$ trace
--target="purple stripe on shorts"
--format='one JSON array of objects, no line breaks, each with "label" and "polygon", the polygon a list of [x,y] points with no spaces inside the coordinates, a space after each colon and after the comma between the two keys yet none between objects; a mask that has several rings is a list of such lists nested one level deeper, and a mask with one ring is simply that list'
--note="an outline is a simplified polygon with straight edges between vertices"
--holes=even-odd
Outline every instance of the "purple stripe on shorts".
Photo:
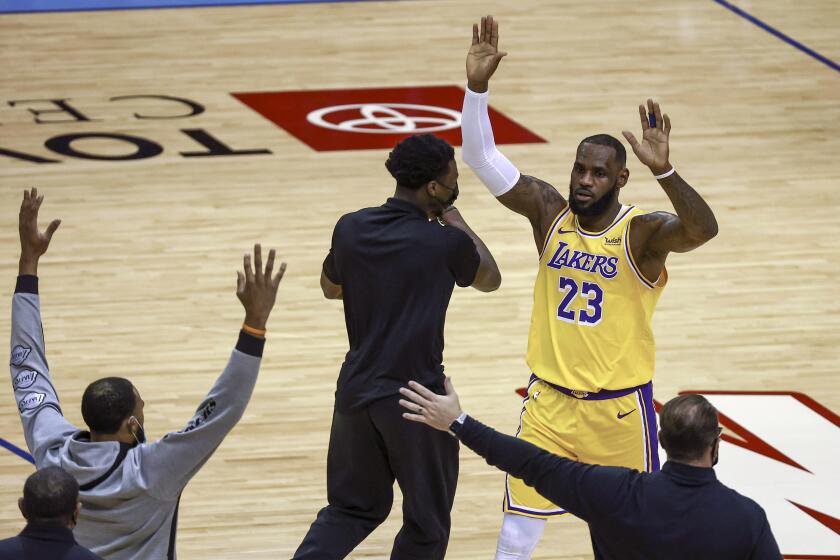
[{"label": "purple stripe on shorts", "polygon": [[660,465],[658,447],[658,434],[656,414],[652,391],[652,381],[640,388],[645,409],[645,417],[649,442],[651,451],[651,465],[650,472],[658,472],[660,469]]}]

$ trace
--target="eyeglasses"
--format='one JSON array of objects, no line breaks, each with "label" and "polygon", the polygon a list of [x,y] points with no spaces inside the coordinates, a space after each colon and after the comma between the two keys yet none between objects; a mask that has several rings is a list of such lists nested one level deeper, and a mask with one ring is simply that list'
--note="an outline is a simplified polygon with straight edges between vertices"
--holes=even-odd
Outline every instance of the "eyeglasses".
[{"label": "eyeglasses", "polygon": [[723,430],[723,427],[720,426],[716,429],[718,430],[717,437],[720,438]]}]

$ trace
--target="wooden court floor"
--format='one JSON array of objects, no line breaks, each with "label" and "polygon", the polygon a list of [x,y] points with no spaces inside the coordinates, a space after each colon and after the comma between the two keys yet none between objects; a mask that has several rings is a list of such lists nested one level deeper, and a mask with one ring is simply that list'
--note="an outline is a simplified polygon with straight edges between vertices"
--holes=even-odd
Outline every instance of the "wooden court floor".
[{"label": "wooden court floor", "polygon": [[[183,426],[225,363],[243,315],[233,292],[241,256],[255,240],[277,248],[289,268],[280,290],[257,390],[242,421],[188,488],[181,501],[178,558],[288,558],[325,500],[325,458],[335,379],[347,345],[340,303],[323,300],[317,280],[335,220],[343,213],[382,202],[394,189],[383,165],[388,150],[316,152],[236,101],[231,92],[462,84],[471,23],[490,11],[502,22],[502,47],[510,52],[491,86],[491,105],[548,141],[500,147],[520,169],[565,189],[575,147],[585,135],[638,128],[637,104],[650,95],[658,98],[673,121],[671,160],[716,210],[720,235],[697,252],[669,257],[670,280],[655,317],[658,357],[654,396],[662,402],[686,389],[802,391],[835,412],[840,411],[840,217],[840,74],[709,0],[479,2],[442,0],[16,15],[0,15],[0,147],[61,161],[44,165],[0,155],[0,273],[11,296],[17,264],[17,210],[22,189],[35,185],[47,195],[42,216],[64,220],[40,269],[44,323],[50,364],[68,418],[80,425],[79,402],[87,382],[113,374],[132,378],[146,401],[146,429],[151,439]],[[503,276],[502,288],[491,295],[458,289],[449,308],[445,362],[468,412],[510,434],[516,426],[521,401],[513,392],[528,380],[524,357],[535,266],[530,226],[495,202],[468,169],[462,165],[460,209],[497,257]],[[502,474],[464,450],[448,558],[491,559],[501,518]],[[738,5],[830,59],[840,61],[840,9],[834,1],[737,1]],[[52,137],[85,131],[129,134],[154,140],[165,152],[139,161],[94,161],[62,156],[43,146]],[[12,536],[24,525],[15,505],[30,465],[0,448],[0,537]],[[533,558],[590,559],[589,540],[581,521],[553,520]],[[631,180],[621,199],[649,209],[671,209],[664,193],[630,154]],[[180,129],[204,129],[233,147],[268,149],[270,154],[234,157],[182,157],[200,147]],[[110,100],[132,95],[167,95],[199,101],[207,111],[187,120],[134,118],[174,109],[153,99]],[[352,554],[352,558],[386,558],[400,521],[399,498],[391,518]],[[0,383],[0,437],[24,446],[10,383]],[[63,99],[90,121],[36,123],[31,109],[47,109],[42,99]],[[0,339],[8,340],[9,296],[0,298]],[[126,148],[99,139],[84,146],[102,153],[122,153]],[[40,120],[67,120],[67,113],[49,113]]]}]

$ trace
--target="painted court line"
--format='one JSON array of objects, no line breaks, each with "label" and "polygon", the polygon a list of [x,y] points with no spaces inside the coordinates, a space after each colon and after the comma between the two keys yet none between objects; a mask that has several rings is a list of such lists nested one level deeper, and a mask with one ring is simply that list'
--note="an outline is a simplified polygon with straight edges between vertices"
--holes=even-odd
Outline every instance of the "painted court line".
[{"label": "painted court line", "polygon": [[36,13],[41,12],[66,12],[151,9],[186,8],[263,5],[278,4],[348,3],[353,2],[365,2],[374,0],[5,0],[0,3],[0,14]]},{"label": "painted court line", "polygon": [[813,50],[745,11],[725,0],[712,0],[769,33],[808,55],[836,71],[840,72],[840,64],[837,63]]},{"label": "painted court line", "polygon": [[0,447],[2,447],[17,455],[30,463],[34,464],[34,458],[27,452],[23,450],[11,443],[0,437]]}]

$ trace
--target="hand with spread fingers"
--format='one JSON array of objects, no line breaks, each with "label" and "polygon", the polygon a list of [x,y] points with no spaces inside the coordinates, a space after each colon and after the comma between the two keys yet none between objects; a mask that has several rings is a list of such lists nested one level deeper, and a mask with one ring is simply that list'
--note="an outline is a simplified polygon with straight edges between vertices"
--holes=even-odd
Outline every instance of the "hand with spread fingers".
[{"label": "hand with spread fingers", "polygon": [[257,243],[254,247],[254,260],[255,270],[251,268],[251,254],[244,254],[244,271],[238,273],[236,294],[246,311],[245,324],[255,329],[263,330],[274,305],[278,288],[287,266],[285,262],[281,263],[277,274],[272,277],[275,258],[275,249],[270,250],[265,268],[263,269],[261,249],[261,245]]},{"label": "hand with spread fingers", "polygon": [[19,275],[37,275],[37,267],[39,258],[47,251],[53,235],[62,221],[58,219],[52,221],[43,232],[38,229],[38,214],[40,207],[43,202],[44,196],[38,194],[37,187],[30,190],[25,190],[19,213],[19,232],[21,247],[19,270]]},{"label": "hand with spread fingers", "polygon": [[630,131],[623,131],[623,135],[631,145],[633,151],[641,162],[650,168],[654,175],[659,175],[668,171],[671,167],[669,160],[669,138],[671,127],[670,119],[667,114],[663,114],[658,103],[648,98],[646,110],[644,105],[639,105],[639,112],[641,121],[643,138],[640,143]]},{"label": "hand with spread fingers", "polygon": [[496,70],[501,60],[507,53],[498,51],[499,28],[498,22],[494,20],[492,14],[481,18],[481,23],[473,25],[472,43],[466,61],[466,66],[469,89],[477,93],[482,93],[487,90],[487,83]]},{"label": "hand with spread fingers", "polygon": [[462,413],[460,403],[449,376],[445,380],[445,388],[446,394],[440,395],[434,393],[422,385],[414,381],[409,382],[409,388],[403,387],[399,392],[407,399],[400,399],[399,404],[411,412],[403,413],[404,418],[412,421],[424,423],[438,430],[447,431],[451,425]]}]

